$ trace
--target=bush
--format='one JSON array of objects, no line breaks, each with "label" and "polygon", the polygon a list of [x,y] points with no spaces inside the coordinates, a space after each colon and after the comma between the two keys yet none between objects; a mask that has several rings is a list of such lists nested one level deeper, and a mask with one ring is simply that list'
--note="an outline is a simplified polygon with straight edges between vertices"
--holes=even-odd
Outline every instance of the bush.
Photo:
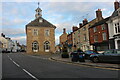
[{"label": "bush", "polygon": [[62,58],[69,58],[69,54],[67,52],[63,52],[61,55]]}]

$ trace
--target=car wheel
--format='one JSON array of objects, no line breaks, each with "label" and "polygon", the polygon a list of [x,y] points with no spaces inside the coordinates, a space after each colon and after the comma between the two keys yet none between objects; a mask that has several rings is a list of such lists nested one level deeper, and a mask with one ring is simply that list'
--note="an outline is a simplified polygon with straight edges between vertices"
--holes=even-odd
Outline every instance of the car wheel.
[{"label": "car wheel", "polygon": [[100,61],[99,60],[98,57],[94,57],[92,60],[92,62],[96,63]]}]

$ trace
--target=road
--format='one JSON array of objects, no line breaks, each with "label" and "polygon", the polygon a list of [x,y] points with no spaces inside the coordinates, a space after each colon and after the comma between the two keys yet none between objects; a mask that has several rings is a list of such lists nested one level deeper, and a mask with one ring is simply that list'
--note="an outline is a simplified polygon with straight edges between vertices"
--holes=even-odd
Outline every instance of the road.
[{"label": "road", "polygon": [[2,78],[5,79],[5,78],[10,79],[17,78],[15,79],[21,78],[27,80],[25,79],[38,80],[41,78],[118,78],[118,71],[116,70],[112,70],[96,68],[80,66],[69,64],[53,61],[48,59],[48,58],[41,57],[37,58],[39,57],[34,57],[29,55],[18,53],[10,53],[6,54],[2,54]]}]

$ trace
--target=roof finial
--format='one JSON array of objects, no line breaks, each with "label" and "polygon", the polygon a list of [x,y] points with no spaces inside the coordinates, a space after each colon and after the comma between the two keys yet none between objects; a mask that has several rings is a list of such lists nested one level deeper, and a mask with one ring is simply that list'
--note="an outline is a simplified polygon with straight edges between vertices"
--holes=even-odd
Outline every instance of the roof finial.
[{"label": "roof finial", "polygon": [[40,4],[38,1],[38,6],[39,8],[39,4]]}]

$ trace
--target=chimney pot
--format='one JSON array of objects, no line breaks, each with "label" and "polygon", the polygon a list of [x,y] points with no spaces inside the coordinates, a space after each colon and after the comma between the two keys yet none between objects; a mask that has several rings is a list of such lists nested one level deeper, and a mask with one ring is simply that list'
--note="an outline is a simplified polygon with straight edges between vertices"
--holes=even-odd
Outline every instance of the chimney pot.
[{"label": "chimney pot", "polygon": [[79,28],[83,27],[82,26],[82,23],[79,23]]},{"label": "chimney pot", "polygon": [[73,26],[72,28],[73,32],[79,29],[78,28],[77,26]]},{"label": "chimney pot", "polygon": [[117,0],[114,2],[114,7],[116,11],[118,8],[119,8],[120,4]]},{"label": "chimney pot", "polygon": [[66,28],[63,28],[63,33],[66,33]]},{"label": "chimney pot", "polygon": [[102,14],[101,8],[100,10],[99,8],[96,12],[96,18],[98,18],[98,20],[102,20],[103,19]]},{"label": "chimney pot", "polygon": [[86,25],[88,22],[88,20],[86,19],[83,20],[83,25]]}]

